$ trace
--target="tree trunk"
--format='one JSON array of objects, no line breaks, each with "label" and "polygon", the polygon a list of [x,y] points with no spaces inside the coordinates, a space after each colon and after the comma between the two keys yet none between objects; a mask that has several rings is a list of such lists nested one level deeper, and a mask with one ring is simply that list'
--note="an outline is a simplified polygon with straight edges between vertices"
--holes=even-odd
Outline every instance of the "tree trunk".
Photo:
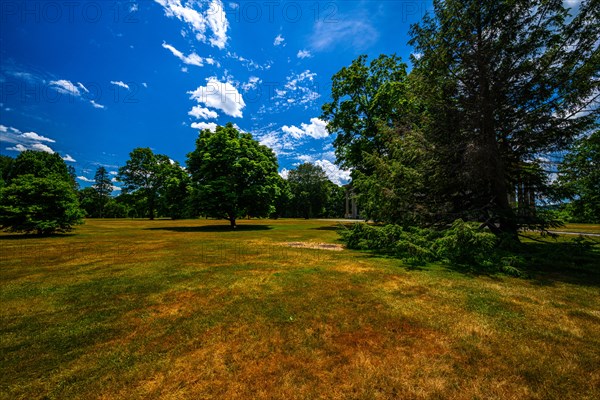
[{"label": "tree trunk", "polygon": [[230,223],[230,225],[232,229],[236,229],[237,225],[236,224],[236,217],[232,214],[228,214],[228,219]]}]

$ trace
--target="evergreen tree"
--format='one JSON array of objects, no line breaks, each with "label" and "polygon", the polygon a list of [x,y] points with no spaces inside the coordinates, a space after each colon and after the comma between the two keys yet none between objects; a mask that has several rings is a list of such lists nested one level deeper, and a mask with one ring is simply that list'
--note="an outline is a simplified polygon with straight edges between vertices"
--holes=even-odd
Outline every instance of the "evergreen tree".
[{"label": "evergreen tree", "polygon": [[520,222],[508,200],[517,184],[527,181],[540,196],[546,189],[539,156],[562,149],[579,135],[593,128],[598,116],[597,100],[600,92],[598,39],[600,32],[598,0],[582,1],[577,15],[571,18],[560,0],[475,1],[435,0],[433,15],[427,15],[421,23],[412,27],[412,42],[421,56],[415,60],[418,94],[425,101],[427,108],[426,138],[432,145],[437,166],[435,184],[437,199],[447,204],[450,218],[461,216],[481,219],[495,233],[508,233],[515,237]]}]

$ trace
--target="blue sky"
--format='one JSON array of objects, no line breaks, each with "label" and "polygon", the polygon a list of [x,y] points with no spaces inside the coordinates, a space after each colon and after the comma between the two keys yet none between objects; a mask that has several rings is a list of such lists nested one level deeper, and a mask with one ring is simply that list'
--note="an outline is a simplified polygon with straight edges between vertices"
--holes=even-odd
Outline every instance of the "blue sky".
[{"label": "blue sky", "polygon": [[97,167],[103,165],[113,172],[127,160],[129,152],[136,147],[148,147],[184,164],[187,153],[193,150],[199,129],[232,122],[276,151],[282,173],[305,161],[321,164],[334,182],[346,184],[349,174],[334,165],[332,141],[319,117],[322,105],[329,100],[331,76],[361,54],[377,55],[396,53],[407,63],[412,49],[407,46],[409,25],[418,21],[431,6],[429,1],[234,1],[207,0],[68,1],[3,0],[0,5],[0,154],[15,156],[25,148],[57,152],[76,169],[80,185],[87,186]]}]

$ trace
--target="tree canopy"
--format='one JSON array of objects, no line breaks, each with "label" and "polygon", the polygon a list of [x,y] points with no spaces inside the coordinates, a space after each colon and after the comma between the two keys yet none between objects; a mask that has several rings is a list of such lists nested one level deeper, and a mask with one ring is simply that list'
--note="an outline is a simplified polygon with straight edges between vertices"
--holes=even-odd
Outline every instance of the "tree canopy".
[{"label": "tree canopy", "polygon": [[195,189],[195,203],[199,212],[205,215],[229,220],[232,227],[236,227],[236,219],[246,216],[267,216],[274,211],[273,203],[280,191],[277,158],[271,149],[259,143],[249,133],[241,133],[230,123],[225,126],[218,126],[214,132],[207,130],[201,131],[196,142],[196,149],[187,155],[187,166]]},{"label": "tree canopy", "polygon": [[77,196],[71,176],[65,163],[59,155],[36,151],[24,151],[14,161],[11,166],[6,186],[0,190],[0,227],[5,230],[15,232],[36,233],[42,235],[70,231],[73,226],[82,222],[83,213],[80,209]]}]

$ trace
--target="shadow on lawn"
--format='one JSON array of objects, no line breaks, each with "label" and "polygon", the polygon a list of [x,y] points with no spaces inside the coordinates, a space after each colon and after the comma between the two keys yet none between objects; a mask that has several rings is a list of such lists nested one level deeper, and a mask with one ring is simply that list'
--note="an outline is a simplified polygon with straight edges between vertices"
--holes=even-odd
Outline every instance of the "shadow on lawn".
[{"label": "shadow on lawn", "polygon": [[12,240],[21,240],[44,239],[62,239],[72,237],[77,235],[73,233],[58,233],[46,235],[31,234],[17,233],[12,233],[10,234],[0,234],[0,241],[7,240],[7,241]]},{"label": "shadow on lawn", "polygon": [[247,225],[239,225],[233,230],[230,225],[216,225],[194,226],[176,226],[158,227],[146,228],[146,230],[165,230],[169,231],[186,233],[203,232],[234,232],[257,231],[261,231],[274,229],[270,226],[266,225]]},{"label": "shadow on lawn", "polygon": [[[600,248],[598,244],[585,246],[570,242],[529,242],[521,244],[519,249],[512,252],[502,252],[498,254],[498,261],[491,267],[444,262],[435,262],[434,264],[447,270],[475,278],[480,277],[486,277],[492,279],[500,279],[504,276],[514,275],[503,271],[499,266],[506,262],[514,263],[515,270],[520,272],[519,278],[527,280],[539,286],[551,286],[558,282],[591,287],[600,287]],[[402,261],[402,267],[408,271],[425,271],[432,268],[432,264],[425,262],[412,262],[408,260],[403,260],[393,255],[367,251],[365,255],[369,258],[385,258],[398,259]]]}]

